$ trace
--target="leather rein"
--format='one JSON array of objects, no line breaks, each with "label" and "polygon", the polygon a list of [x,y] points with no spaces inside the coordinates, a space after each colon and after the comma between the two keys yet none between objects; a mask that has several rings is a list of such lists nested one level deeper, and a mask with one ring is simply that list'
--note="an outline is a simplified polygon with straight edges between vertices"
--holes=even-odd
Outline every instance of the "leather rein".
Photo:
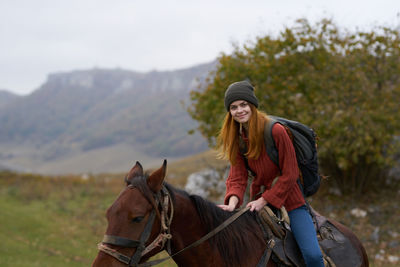
[{"label": "leather rein", "polygon": [[[147,246],[145,246],[150,235],[155,218],[155,206],[150,214],[146,226],[139,240],[133,240],[119,236],[105,235],[101,243],[98,244],[98,250],[103,252],[113,257],[119,261],[129,266],[147,267],[159,264],[191,248],[196,247],[222,230],[250,209],[249,208],[241,209],[213,230],[198,240],[179,251],[171,255],[171,240],[170,227],[172,222],[174,210],[173,203],[166,187],[164,185],[159,194],[154,195],[157,205],[161,207],[161,227],[160,234]],[[167,251],[170,256],[161,259],[139,264],[140,259],[151,251],[157,247],[160,247],[160,252],[163,248],[167,242]],[[116,246],[136,248],[136,252],[130,257],[117,251],[107,246],[106,244],[116,245]],[[169,205],[171,209],[168,217],[168,209]]]}]

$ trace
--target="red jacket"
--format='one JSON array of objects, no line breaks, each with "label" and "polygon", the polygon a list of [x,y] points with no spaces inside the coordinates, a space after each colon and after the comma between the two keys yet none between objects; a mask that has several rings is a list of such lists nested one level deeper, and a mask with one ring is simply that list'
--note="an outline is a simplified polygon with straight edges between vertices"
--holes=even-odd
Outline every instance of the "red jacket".
[{"label": "red jacket", "polygon": [[[256,160],[248,159],[249,167],[257,174],[250,188],[250,195],[255,196],[260,192],[261,186],[265,186],[265,190],[262,196],[266,201],[278,209],[283,205],[289,211],[299,207],[305,204],[304,198],[297,183],[299,172],[295,153],[293,145],[286,131],[282,125],[276,123],[273,127],[272,134],[279,152],[279,164],[282,170],[282,176],[278,167],[272,162],[267,154],[264,146],[259,158]],[[248,174],[243,158],[238,152],[235,165],[231,166],[229,175],[226,182],[226,193],[224,202],[228,205],[230,196],[235,195],[239,198],[238,208],[243,202],[243,197],[247,186]],[[280,176],[275,185],[271,188],[274,178]],[[248,141],[245,136],[244,141]]]}]

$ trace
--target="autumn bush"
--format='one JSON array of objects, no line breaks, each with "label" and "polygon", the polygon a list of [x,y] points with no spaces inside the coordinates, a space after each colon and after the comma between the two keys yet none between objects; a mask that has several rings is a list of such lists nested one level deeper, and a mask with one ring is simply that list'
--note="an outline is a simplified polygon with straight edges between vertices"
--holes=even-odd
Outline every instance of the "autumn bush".
[{"label": "autumn bush", "polygon": [[313,128],[318,134],[318,144],[319,158],[322,174],[330,177],[342,193],[358,195],[384,185],[390,168],[394,162],[393,155],[399,148],[399,143],[394,141],[395,136],[399,136],[400,122],[399,114],[400,92],[400,36],[398,30],[385,27],[376,27],[369,31],[360,31],[352,32],[341,29],[331,20],[322,20],[312,25],[306,19],[301,19],[292,27],[287,27],[277,36],[261,36],[239,48],[237,44],[231,54],[221,54],[218,67],[198,89],[191,92],[191,105],[187,108],[192,117],[199,122],[199,131],[208,139],[210,146],[215,146],[215,139],[225,112],[223,100],[225,90],[229,84],[235,81],[247,79],[254,85],[261,109],[271,114],[299,121]]}]

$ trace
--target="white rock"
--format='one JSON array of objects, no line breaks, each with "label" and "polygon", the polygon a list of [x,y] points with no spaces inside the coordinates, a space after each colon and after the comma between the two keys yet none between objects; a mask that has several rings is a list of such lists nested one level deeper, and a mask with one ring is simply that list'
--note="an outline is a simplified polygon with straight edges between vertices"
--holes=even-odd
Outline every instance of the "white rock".
[{"label": "white rock", "polygon": [[194,173],[189,176],[186,183],[185,188],[186,191],[191,194],[195,194],[205,198],[209,197],[211,191],[219,193],[221,196],[225,190],[225,183],[221,178],[219,173],[215,170],[211,169],[206,169],[199,172]]},{"label": "white rock", "polygon": [[350,213],[352,213],[350,214],[358,218],[363,218],[367,215],[367,211],[357,208],[353,209],[352,209]]},{"label": "white rock", "polygon": [[388,257],[388,261],[391,263],[397,263],[399,261],[399,257],[398,256],[394,256],[390,255]]}]

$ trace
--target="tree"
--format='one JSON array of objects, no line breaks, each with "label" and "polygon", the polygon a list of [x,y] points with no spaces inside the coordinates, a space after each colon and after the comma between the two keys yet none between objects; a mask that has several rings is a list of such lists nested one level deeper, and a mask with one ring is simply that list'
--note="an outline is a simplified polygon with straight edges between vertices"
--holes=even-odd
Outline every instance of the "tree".
[{"label": "tree", "polygon": [[323,20],[312,26],[306,19],[301,19],[291,28],[286,28],[275,38],[271,36],[258,37],[254,43],[249,43],[241,47],[235,46],[232,54],[221,54],[217,68],[201,88],[191,92],[191,105],[188,109],[191,116],[199,122],[199,130],[208,140],[211,146],[215,146],[215,139],[225,112],[223,100],[225,90],[229,84],[235,81],[247,79],[255,86],[261,109],[268,113],[300,121],[315,129],[319,137],[318,147],[320,164],[324,174],[333,178],[342,193],[358,193],[366,192],[374,186],[383,184],[389,168],[393,162],[393,156],[399,146],[394,137],[399,135],[400,123],[399,113],[400,93],[400,36],[397,30],[384,27],[377,27],[369,32],[361,31],[353,33],[342,31],[330,20]]}]

